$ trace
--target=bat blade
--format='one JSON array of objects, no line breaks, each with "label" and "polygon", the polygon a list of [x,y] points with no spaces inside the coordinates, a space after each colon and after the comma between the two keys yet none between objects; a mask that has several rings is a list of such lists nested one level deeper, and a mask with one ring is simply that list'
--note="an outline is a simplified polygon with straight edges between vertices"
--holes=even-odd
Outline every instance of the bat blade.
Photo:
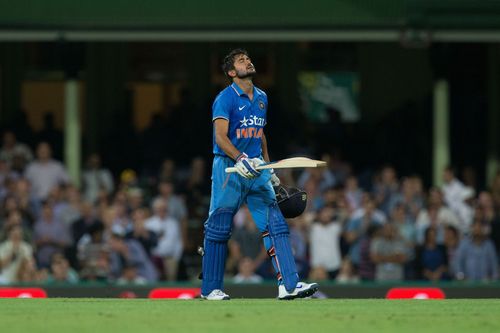
[{"label": "bat blade", "polygon": [[[293,168],[310,168],[326,166],[326,162],[319,160],[315,160],[305,157],[293,157],[295,158],[290,158],[272,162],[260,165],[255,168],[258,170],[270,169]],[[225,169],[226,173],[236,172],[236,168],[230,167]]]}]

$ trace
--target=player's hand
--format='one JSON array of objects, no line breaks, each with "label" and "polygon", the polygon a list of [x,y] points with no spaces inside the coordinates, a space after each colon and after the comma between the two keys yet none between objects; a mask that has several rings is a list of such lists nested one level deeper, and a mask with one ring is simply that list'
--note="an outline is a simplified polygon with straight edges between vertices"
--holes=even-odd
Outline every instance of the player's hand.
[{"label": "player's hand", "polygon": [[276,187],[280,185],[280,180],[278,176],[275,173],[274,169],[270,169],[271,175],[271,180],[270,180],[273,187]]},{"label": "player's hand", "polygon": [[248,158],[248,154],[242,153],[236,158],[236,162],[235,167],[239,175],[245,178],[250,179],[254,178],[260,175],[259,171],[255,169],[256,165],[255,165],[253,160]]}]

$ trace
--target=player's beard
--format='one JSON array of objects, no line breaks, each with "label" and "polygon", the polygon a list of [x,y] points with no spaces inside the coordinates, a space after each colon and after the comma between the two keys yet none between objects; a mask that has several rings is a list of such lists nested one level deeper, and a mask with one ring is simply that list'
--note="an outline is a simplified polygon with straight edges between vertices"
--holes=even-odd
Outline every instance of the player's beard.
[{"label": "player's beard", "polygon": [[253,78],[256,74],[256,72],[254,68],[250,69],[252,70],[239,71],[237,69],[236,73],[238,78],[240,79]]}]

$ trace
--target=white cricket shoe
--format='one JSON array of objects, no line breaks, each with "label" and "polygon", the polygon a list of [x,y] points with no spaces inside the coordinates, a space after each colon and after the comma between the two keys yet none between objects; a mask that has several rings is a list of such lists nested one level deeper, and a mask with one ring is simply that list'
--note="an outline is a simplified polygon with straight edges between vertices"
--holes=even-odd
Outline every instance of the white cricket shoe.
[{"label": "white cricket shoe", "polygon": [[317,283],[312,283],[310,284],[302,282],[298,282],[293,292],[288,292],[283,284],[279,285],[279,290],[278,299],[283,300],[291,300],[297,298],[303,298],[311,296],[317,291],[318,291],[319,287]]},{"label": "white cricket shoe", "polygon": [[225,294],[222,290],[218,289],[216,289],[206,296],[202,295],[201,296],[202,299],[211,300],[230,300],[230,299],[229,295]]}]

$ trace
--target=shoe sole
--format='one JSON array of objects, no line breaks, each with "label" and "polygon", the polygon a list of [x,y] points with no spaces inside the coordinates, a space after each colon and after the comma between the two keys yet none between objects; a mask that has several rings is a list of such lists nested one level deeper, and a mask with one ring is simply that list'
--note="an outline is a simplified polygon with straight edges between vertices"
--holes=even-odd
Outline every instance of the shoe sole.
[{"label": "shoe sole", "polygon": [[224,297],[221,299],[208,299],[207,297],[201,296],[200,298],[204,300],[211,301],[215,301],[230,300],[230,297],[229,296],[225,297]]},{"label": "shoe sole", "polygon": [[319,290],[319,286],[316,284],[311,287],[311,288],[298,292],[297,295],[288,295],[284,297],[280,298],[277,299],[281,300],[292,300],[298,298],[305,298],[311,296]]}]

